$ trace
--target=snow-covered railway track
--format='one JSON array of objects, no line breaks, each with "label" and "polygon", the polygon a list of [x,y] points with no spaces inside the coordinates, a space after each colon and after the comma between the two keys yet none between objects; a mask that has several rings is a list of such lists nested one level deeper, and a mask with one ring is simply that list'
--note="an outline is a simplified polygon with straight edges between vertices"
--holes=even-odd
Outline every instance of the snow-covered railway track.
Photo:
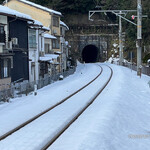
[{"label": "snow-covered railway track", "polygon": [[75,120],[92,104],[97,97],[105,88],[111,79],[112,77],[113,72],[111,68],[107,66],[103,65],[103,69],[100,71],[102,72],[100,77],[97,77],[94,81],[79,92],[74,95],[60,105],[56,107],[30,123],[11,135],[6,138],[5,139],[0,141],[0,149],[7,150],[42,150],[46,149],[51,146],[68,127],[72,125]]},{"label": "snow-covered railway track", "polygon": [[100,73],[93,79],[85,85],[70,95],[65,98],[61,100],[57,103],[44,111],[38,114],[32,118],[26,121],[15,128],[9,131],[3,135],[0,135],[0,141],[6,138],[12,134],[19,130],[27,125],[40,117],[50,111],[56,107],[60,105],[76,94],[78,93],[85,88],[95,81],[102,73],[103,72],[103,68],[99,65],[98,65],[101,69],[100,68]]},{"label": "snow-covered railway track", "polygon": [[45,150],[47,149],[60,137],[65,131],[66,130],[78,119],[79,116],[80,118],[80,114],[81,116],[83,112],[92,104],[101,93],[105,88],[110,81],[112,77],[113,73],[113,71],[111,67],[109,65],[108,67],[110,68],[111,72],[109,77],[105,84],[104,84],[89,102],[75,115],[63,128],[48,141],[47,144],[44,145],[43,148],[39,149],[41,150]]}]

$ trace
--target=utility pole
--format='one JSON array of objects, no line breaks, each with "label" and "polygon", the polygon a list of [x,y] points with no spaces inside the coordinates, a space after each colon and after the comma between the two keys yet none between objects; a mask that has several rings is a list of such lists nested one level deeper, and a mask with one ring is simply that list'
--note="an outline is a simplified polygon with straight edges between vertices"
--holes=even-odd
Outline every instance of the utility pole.
[{"label": "utility pole", "polygon": [[135,25],[138,25],[136,24],[123,16],[122,14],[126,15],[127,13],[131,12],[135,12],[138,10],[92,10],[90,11],[89,12],[89,20],[92,21],[93,21],[92,16],[96,13],[103,13],[105,14],[106,12],[110,12],[114,14],[119,17],[119,64],[122,65],[123,63],[123,49],[122,34],[122,19],[123,19]]},{"label": "utility pole", "polygon": [[[123,52],[122,38],[121,31],[122,33],[121,19],[123,19],[137,26],[137,44],[136,42],[137,50],[137,75],[140,76],[141,76],[141,71],[142,63],[141,59],[142,61],[142,19],[143,17],[147,17],[147,15],[142,15],[142,7],[141,0],[137,0],[137,10],[96,10],[89,11],[89,20],[93,21],[92,16],[96,13],[103,13],[110,12],[114,14],[119,17],[119,40],[120,50],[119,48],[120,63],[122,63],[123,57],[123,53],[120,52]],[[133,16],[133,17],[137,17],[137,24],[133,22],[121,15],[123,12],[123,14],[127,14],[129,12],[135,12],[137,11],[137,16]]]},{"label": "utility pole", "polygon": [[[123,49],[122,36],[122,20],[120,16],[119,17],[119,64],[122,65],[123,63]],[[122,14],[121,10],[119,14],[121,15]]]},{"label": "utility pole", "polygon": [[141,76],[141,68],[142,62],[141,64],[142,54],[142,7],[141,0],[137,0],[137,75],[140,76]]}]

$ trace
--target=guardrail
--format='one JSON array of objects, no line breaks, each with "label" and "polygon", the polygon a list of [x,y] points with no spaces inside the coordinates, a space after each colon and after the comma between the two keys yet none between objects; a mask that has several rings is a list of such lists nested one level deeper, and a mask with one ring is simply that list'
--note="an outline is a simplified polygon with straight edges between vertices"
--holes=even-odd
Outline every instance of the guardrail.
[{"label": "guardrail", "polygon": [[[143,74],[150,76],[150,66],[146,65],[148,66],[144,66],[143,64],[141,71]],[[137,66],[134,64],[132,64],[128,62],[124,63],[123,62],[123,66],[127,67],[135,71],[137,71]],[[113,64],[119,65],[119,62],[113,62]]]}]

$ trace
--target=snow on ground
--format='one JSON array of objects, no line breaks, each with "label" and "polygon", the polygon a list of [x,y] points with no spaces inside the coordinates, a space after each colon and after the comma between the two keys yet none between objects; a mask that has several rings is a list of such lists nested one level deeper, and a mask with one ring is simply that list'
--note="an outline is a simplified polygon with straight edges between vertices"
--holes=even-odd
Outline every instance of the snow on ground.
[{"label": "snow on ground", "polygon": [[[51,150],[149,150],[150,144],[150,89],[147,83],[150,81],[150,77],[144,75],[140,78],[136,76],[136,72],[132,71],[127,68],[115,65],[108,64],[113,68],[114,73],[113,77],[111,81],[106,88],[93,104],[84,112],[72,126],[68,128],[66,132],[48,149]],[[27,97],[19,98],[16,100],[6,104],[0,105],[0,122],[1,120],[0,129],[0,134],[4,133],[13,126],[35,115],[39,111],[41,111],[55,103],[62,97],[65,97],[67,93],[69,94],[80,86],[90,80],[94,75],[98,74],[99,70],[97,66],[90,64],[84,65],[79,65],[78,70],[75,74],[69,77],[62,81],[57,82],[42,89],[38,91],[38,96],[31,95]],[[68,116],[68,113],[65,114],[64,108],[61,108],[61,110],[58,114],[54,111],[52,111],[52,118],[56,116],[57,121],[62,121],[62,118],[58,116],[62,114]],[[26,142],[20,144],[20,150],[27,149],[23,146],[27,143]],[[13,138],[8,138],[9,143],[8,147],[12,150],[17,150],[12,148],[11,148],[9,144],[12,142]],[[50,130],[56,126],[51,122],[49,129]],[[19,136],[15,134],[16,139],[17,143],[20,141]],[[70,111],[75,109],[71,109],[67,102],[65,108],[70,108]],[[6,142],[1,140],[0,144],[3,148],[3,144]],[[75,107],[80,103],[80,101],[75,105],[72,106]],[[91,92],[97,88],[91,88]],[[101,79],[102,80],[106,78],[104,75]],[[90,92],[84,92],[84,94],[89,94]],[[32,134],[35,136],[37,136],[33,131]],[[28,126],[27,129],[33,129]],[[39,137],[39,140],[36,142],[41,142]],[[20,131],[20,136],[23,136]],[[47,117],[48,120],[51,117]],[[38,137],[40,134],[38,132]],[[6,146],[5,149],[8,150]]]},{"label": "snow on ground", "polygon": [[111,65],[114,71],[114,75],[113,78],[107,87],[103,92],[97,99],[83,114],[52,146],[47,150],[110,150],[150,150],[150,89],[147,84],[150,79],[150,77],[143,75],[141,79],[136,76],[136,72],[132,72],[127,68],[114,65]]},{"label": "snow on ground", "polygon": [[100,71],[100,67],[97,65],[85,64],[87,65],[81,64],[79,64],[75,73],[76,74],[71,75],[63,80],[61,81],[56,82],[41,89],[37,91],[37,96],[34,96],[33,94],[26,97],[16,98],[17,99],[12,99],[10,103],[5,103],[1,105],[0,106],[0,135],[2,135],[6,132],[12,129],[18,125],[19,125],[39,113],[45,110],[58,102],[69,95],[74,92],[81,87],[89,82],[98,75]]},{"label": "snow on ground", "polygon": [[2,141],[1,141],[0,145],[0,149],[7,150],[33,150],[42,149],[42,148],[49,140],[50,139],[55,136],[55,134],[65,126],[76,114],[82,110],[82,108],[90,102],[92,97],[95,95],[108,79],[110,75],[110,69],[104,65],[103,70],[104,70],[100,77],[95,80],[97,81],[95,81],[87,87],[65,102],[51,111],[47,113],[28,125],[18,131]]}]

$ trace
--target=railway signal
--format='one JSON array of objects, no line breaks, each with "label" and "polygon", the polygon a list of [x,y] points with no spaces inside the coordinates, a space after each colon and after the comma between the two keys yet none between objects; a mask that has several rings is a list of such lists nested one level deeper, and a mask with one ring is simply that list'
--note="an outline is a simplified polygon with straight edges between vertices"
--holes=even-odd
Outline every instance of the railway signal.
[{"label": "railway signal", "polygon": [[131,17],[133,21],[135,18],[135,16],[133,15]]}]

